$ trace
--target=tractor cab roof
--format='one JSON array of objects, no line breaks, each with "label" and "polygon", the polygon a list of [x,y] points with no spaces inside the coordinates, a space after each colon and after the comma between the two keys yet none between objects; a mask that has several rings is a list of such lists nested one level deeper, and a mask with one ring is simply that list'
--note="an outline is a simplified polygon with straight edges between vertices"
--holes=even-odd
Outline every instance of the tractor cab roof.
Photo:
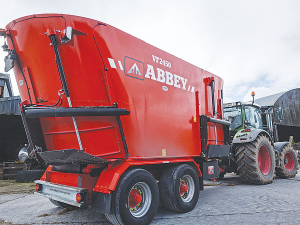
[{"label": "tractor cab roof", "polygon": [[259,108],[260,110],[261,106],[255,103],[252,104],[252,102],[239,102],[241,101],[237,102],[225,103],[223,105],[223,108],[230,108],[240,106],[244,105],[242,106],[251,106],[257,108]]}]

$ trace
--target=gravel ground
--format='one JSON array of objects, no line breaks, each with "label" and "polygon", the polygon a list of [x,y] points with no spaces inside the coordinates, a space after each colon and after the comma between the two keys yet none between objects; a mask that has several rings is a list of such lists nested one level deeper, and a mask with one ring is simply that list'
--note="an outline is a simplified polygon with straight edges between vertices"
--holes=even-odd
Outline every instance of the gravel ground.
[{"label": "gravel ground", "polygon": [[[188,213],[182,214],[172,212],[162,208],[159,209],[151,225],[192,224],[295,224],[300,224],[300,174],[294,178],[288,179],[283,179],[275,178],[272,184],[266,185],[253,185],[242,183],[238,176],[230,174],[220,181],[206,181],[204,191],[201,191],[199,199],[195,209]],[[69,225],[73,224],[78,225],[110,224],[103,215],[95,213],[89,209],[76,209],[72,208],[66,209],[59,208],[53,205],[48,199],[32,194],[31,190],[26,189],[26,193],[12,194],[4,194],[0,195],[0,224],[24,224],[37,225],[64,224]]]}]

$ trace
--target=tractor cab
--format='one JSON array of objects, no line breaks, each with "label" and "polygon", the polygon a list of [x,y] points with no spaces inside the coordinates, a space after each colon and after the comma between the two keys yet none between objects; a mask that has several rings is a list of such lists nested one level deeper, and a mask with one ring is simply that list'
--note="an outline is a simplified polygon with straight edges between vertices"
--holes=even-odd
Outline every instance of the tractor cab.
[{"label": "tractor cab", "polygon": [[237,102],[233,103],[228,103],[224,104],[224,114],[227,119],[231,122],[229,129],[231,137],[231,141],[234,138],[237,133],[237,132],[241,131],[242,133],[249,132],[254,129],[263,129],[263,121],[262,119],[260,106],[256,104]]}]

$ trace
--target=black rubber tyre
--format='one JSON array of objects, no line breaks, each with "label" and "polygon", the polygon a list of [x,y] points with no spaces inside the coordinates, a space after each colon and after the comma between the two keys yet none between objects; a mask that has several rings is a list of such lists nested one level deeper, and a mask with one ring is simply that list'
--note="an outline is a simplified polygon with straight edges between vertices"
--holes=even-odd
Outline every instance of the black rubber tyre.
[{"label": "black rubber tyre", "polygon": [[74,206],[61,202],[51,199],[48,200],[52,201],[50,202],[59,207],[65,208],[74,207]]},{"label": "black rubber tyre", "polygon": [[[106,218],[113,224],[118,225],[144,224],[142,225],[150,224],[157,211],[159,203],[159,192],[157,184],[155,179],[152,174],[147,171],[143,169],[134,169],[128,171],[122,175],[115,191],[113,192],[112,197],[111,214],[105,214]],[[135,195],[139,195],[140,200],[138,203],[131,200],[135,198],[133,191]]]},{"label": "black rubber tyre", "polygon": [[280,155],[280,166],[275,168],[276,172],[276,175],[280,177],[281,178],[291,178],[296,176],[297,172],[297,168],[298,164],[297,160],[297,156],[294,150],[288,145],[287,145],[281,150]]},{"label": "black rubber tyre", "polygon": [[[194,208],[198,201],[200,188],[199,183],[199,179],[194,169],[190,166],[186,164],[174,166],[168,168],[164,170],[161,176],[159,185],[160,191],[160,196],[162,200],[164,207],[170,210],[182,213],[189,212]],[[183,190],[183,185],[187,186],[187,189]]]},{"label": "black rubber tyre", "polygon": [[45,170],[22,170],[17,172],[16,182],[24,183],[28,182],[32,182],[36,180],[39,180],[42,176],[44,174]]},{"label": "black rubber tyre", "polygon": [[219,180],[223,179],[226,173],[227,172],[221,172],[219,175],[218,179],[221,179]]},{"label": "black rubber tyre", "polygon": [[237,172],[244,181],[255,184],[267,184],[272,182],[273,180],[275,169],[275,155],[270,141],[267,137],[263,136],[258,136],[255,141],[248,143],[243,144],[238,147],[236,152],[237,168]]}]

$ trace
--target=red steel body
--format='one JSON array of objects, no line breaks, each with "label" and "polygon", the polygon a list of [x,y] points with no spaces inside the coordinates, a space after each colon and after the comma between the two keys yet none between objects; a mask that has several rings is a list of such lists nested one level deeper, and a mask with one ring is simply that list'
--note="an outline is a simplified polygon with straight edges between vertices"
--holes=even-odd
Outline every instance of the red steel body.
[{"label": "red steel body", "polygon": [[[53,32],[58,37],[68,25],[81,32],[72,35],[72,41],[58,45],[73,107],[111,106],[116,102],[119,108],[124,108],[130,111],[130,115],[122,116],[121,119],[128,148],[129,157],[126,157],[119,128],[115,117],[76,117],[79,132],[84,152],[107,159],[143,160],[159,160],[201,156],[199,115],[207,115],[212,117],[212,100],[210,83],[213,79],[215,83],[215,109],[222,116],[222,92],[223,80],[217,76],[190,64],[147,43],[107,24],[94,20],[75,16],[54,14],[28,16],[13,21],[5,27],[13,39],[7,38],[10,50],[15,49],[19,59],[20,66],[15,65],[14,70],[22,101],[32,104],[54,105],[58,99],[58,92],[62,87],[55,60],[55,56],[48,35]],[[40,118],[44,137],[48,151],[71,149],[79,149],[79,147],[71,117]],[[224,139],[222,125],[216,125],[217,135],[215,135],[214,124],[208,122],[208,145],[213,144],[224,145]],[[62,107],[69,107],[64,94]]]}]

